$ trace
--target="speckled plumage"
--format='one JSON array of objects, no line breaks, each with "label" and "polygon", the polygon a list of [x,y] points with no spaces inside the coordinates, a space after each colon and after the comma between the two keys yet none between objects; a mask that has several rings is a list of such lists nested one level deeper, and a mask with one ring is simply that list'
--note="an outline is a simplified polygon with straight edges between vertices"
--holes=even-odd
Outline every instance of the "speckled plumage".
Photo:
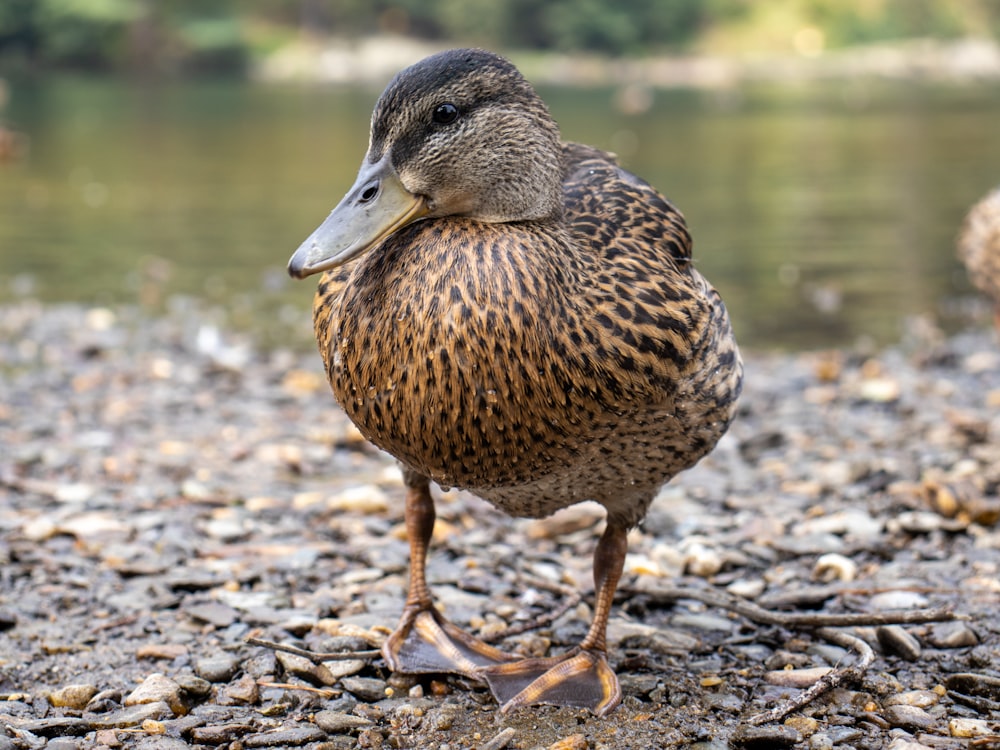
[{"label": "speckled plumage", "polygon": [[[515,517],[542,517],[577,501],[596,500],[608,510],[608,527],[595,555],[598,601],[594,627],[579,649],[586,663],[577,670],[604,692],[587,702],[548,684],[508,700],[522,687],[517,665],[498,666],[488,680],[505,706],[541,701],[588,706],[602,714],[615,706],[621,693],[604,660],[604,630],[625,552],[625,532],[641,520],[661,485],[708,453],[729,426],[741,388],[742,366],[723,300],[691,263],[691,239],[681,214],[651,186],[619,167],[611,155],[586,146],[560,143],[558,128],[539,97],[508,61],[487,52],[460,50],[434,56],[398,74],[375,106],[369,151],[355,186],[331,217],[368,212],[390,180],[419,205],[420,219],[398,224],[359,254],[354,248],[324,254],[324,224],[294,257],[289,270],[299,276],[326,268],[315,299],[314,320],[319,346],[335,396],[365,437],[399,459],[406,469],[410,534],[428,539],[434,514],[425,479],[470,490]],[[424,543],[412,541],[409,611],[433,611],[423,578]],[[403,662],[400,651],[413,651],[409,623],[386,655],[392,666]],[[491,652],[482,664],[504,664]],[[479,666],[454,669],[478,675]]]},{"label": "speckled plumage", "polygon": [[996,323],[1000,329],[1000,187],[988,194],[971,209],[964,222],[958,243],[958,255],[965,265],[972,283],[991,298],[994,306]]},{"label": "speckled plumage", "polygon": [[598,500],[629,527],[640,521],[659,486],[708,452],[727,428],[739,391],[741,367],[722,300],[690,263],[690,238],[680,214],[650,187],[620,169],[604,154],[568,145],[563,222],[482,224],[466,218],[446,218],[409,225],[349,267],[328,273],[320,283],[314,314],[320,349],[336,398],[366,438],[439,484],[470,489],[512,515],[538,517],[584,499]]}]

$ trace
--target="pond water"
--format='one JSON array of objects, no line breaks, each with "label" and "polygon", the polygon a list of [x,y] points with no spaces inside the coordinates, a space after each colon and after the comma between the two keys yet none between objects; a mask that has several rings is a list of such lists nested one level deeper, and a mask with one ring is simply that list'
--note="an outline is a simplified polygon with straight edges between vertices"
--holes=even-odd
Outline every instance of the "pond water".
[{"label": "pond water", "polygon": [[[726,298],[743,345],[758,348],[809,348],[899,340],[907,318],[925,314],[954,327],[971,289],[954,257],[954,239],[964,213],[975,200],[1000,181],[1000,85],[928,85],[857,80],[721,91],[656,91],[640,113],[627,113],[618,90],[541,89],[567,137],[618,152],[626,166],[653,183],[685,212],[694,235],[697,264]],[[98,304],[137,303],[155,308],[173,294],[194,295],[224,310],[232,322],[286,339],[288,322],[301,322],[301,343],[311,342],[307,318],[315,281],[295,282],[284,276],[286,260],[350,186],[366,146],[368,118],[378,90],[215,82],[160,82],[45,77],[8,82],[9,100],[0,122],[26,136],[26,153],[0,165],[0,302],[25,295]]]}]

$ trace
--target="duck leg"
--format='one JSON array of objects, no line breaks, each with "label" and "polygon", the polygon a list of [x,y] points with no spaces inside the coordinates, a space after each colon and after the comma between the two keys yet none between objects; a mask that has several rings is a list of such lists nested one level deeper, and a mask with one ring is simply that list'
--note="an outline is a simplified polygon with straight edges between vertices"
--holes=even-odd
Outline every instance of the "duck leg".
[{"label": "duck leg", "polygon": [[425,577],[426,557],[435,522],[435,511],[427,477],[404,469],[404,480],[408,488],[405,509],[405,520],[410,548],[410,570],[408,595],[400,623],[382,646],[382,653],[391,671],[412,674],[445,672],[461,674],[481,680],[479,670],[483,667],[505,663],[516,659],[464,632],[450,622],[435,608]]},{"label": "duck leg", "polygon": [[621,695],[618,679],[607,663],[606,652],[606,631],[615,592],[622,573],[627,549],[627,528],[610,521],[598,544],[594,556],[594,573],[596,596],[594,617],[588,633],[579,645],[564,655],[546,658],[530,659],[480,669],[504,713],[534,704],[546,704],[587,708],[599,716],[607,715],[620,703]]}]

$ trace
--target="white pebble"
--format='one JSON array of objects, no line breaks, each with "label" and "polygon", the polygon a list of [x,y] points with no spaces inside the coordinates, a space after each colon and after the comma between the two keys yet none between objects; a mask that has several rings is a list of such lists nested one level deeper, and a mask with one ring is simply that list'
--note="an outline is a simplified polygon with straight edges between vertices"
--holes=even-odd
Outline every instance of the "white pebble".
[{"label": "white pebble", "polygon": [[812,572],[812,579],[827,583],[834,581],[853,581],[857,574],[857,565],[849,558],[843,555],[835,553],[828,553],[818,558]]},{"label": "white pebble", "polygon": [[949,733],[954,737],[960,737],[965,738],[987,736],[993,734],[989,724],[986,720],[966,718],[954,718],[949,721]]}]

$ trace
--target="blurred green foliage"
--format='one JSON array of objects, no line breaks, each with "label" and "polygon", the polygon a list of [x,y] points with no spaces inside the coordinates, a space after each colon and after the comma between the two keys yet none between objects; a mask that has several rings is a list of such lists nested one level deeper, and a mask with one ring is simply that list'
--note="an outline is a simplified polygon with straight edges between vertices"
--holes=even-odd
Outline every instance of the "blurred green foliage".
[{"label": "blurred green foliage", "polygon": [[695,0],[212,0],[1,0],[0,5],[0,65],[82,66],[95,68],[204,69],[239,70],[255,55],[264,54],[301,34],[347,38],[382,33],[403,34],[419,38],[508,49],[530,49],[629,55],[703,48],[705,39],[749,38],[767,46],[776,25],[783,29],[807,25],[820,30],[825,44],[832,47],[916,37],[995,36],[1000,30],[1000,0]]}]

